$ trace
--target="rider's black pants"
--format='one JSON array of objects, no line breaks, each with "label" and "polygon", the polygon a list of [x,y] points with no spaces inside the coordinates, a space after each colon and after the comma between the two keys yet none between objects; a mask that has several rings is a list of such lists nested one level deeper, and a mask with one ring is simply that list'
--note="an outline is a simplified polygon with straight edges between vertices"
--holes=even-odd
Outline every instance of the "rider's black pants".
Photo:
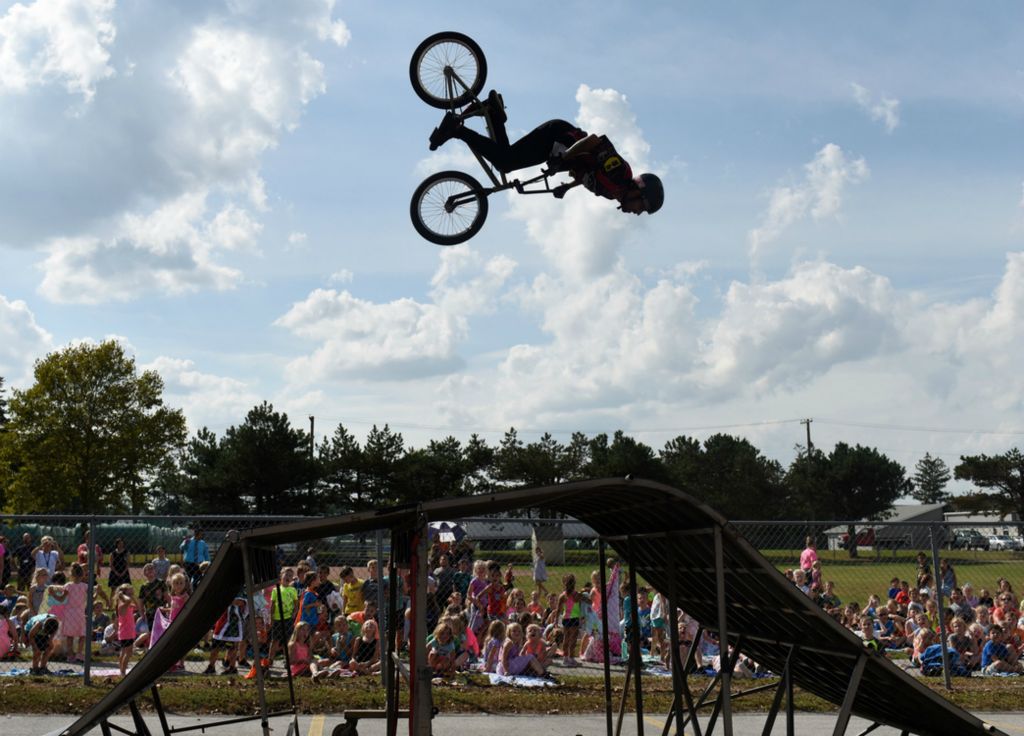
[{"label": "rider's black pants", "polygon": [[545,163],[551,155],[554,144],[572,139],[569,132],[578,130],[576,126],[564,120],[554,119],[542,124],[512,144],[508,143],[503,126],[499,125],[496,135],[500,142],[492,139],[464,126],[460,127],[453,137],[463,140],[473,151],[489,161],[502,172],[506,173],[516,170]]}]

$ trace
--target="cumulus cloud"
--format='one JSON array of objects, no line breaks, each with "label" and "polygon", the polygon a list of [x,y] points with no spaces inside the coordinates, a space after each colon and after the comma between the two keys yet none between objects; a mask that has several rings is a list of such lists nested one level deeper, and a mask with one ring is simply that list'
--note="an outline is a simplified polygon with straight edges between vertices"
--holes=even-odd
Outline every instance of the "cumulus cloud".
[{"label": "cumulus cloud", "polygon": [[755,259],[766,245],[776,240],[791,226],[808,215],[817,220],[837,215],[841,207],[844,190],[847,184],[854,184],[864,180],[870,174],[864,158],[850,158],[837,144],[829,143],[820,149],[812,160],[804,165],[804,180],[791,185],[781,185],[772,190],[769,196],[769,205],[760,225],[750,231],[748,238],[751,259]]},{"label": "cumulus cloud", "polygon": [[223,417],[240,417],[250,408],[260,402],[262,398],[252,385],[238,379],[198,371],[193,360],[161,356],[150,362],[139,367],[143,370],[152,370],[160,374],[164,381],[164,396],[167,403],[183,410],[193,430],[202,426],[223,421]]},{"label": "cumulus cloud", "polygon": [[208,288],[221,290],[234,287],[242,279],[239,270],[216,263],[216,253],[251,248],[262,227],[247,212],[232,204],[226,205],[211,218],[206,218],[207,196],[200,194],[187,194],[145,215],[129,214],[122,217],[108,237],[85,236],[53,239],[48,245],[49,254],[41,265],[44,275],[40,288],[41,293],[52,301],[66,303],[97,303],[113,299],[127,300],[155,291],[170,294],[177,294]]},{"label": "cumulus cloud", "polygon": [[37,323],[35,316],[23,300],[9,300],[0,294],[0,375],[6,379],[5,383],[8,388],[30,382],[32,365],[35,360],[41,357],[53,347],[53,339],[50,333]]},{"label": "cumulus cloud", "polygon": [[288,239],[288,248],[299,248],[303,246],[307,243],[308,237],[306,233],[298,231],[289,234]]},{"label": "cumulus cloud", "polygon": [[[0,81],[0,96],[5,102],[5,125],[0,132],[0,199],[9,205],[0,211],[0,244],[45,250],[43,294],[60,299],[87,291],[97,273],[112,277],[106,289],[93,293],[92,300],[135,298],[143,288],[170,294],[193,288],[223,288],[239,279],[237,264],[226,258],[232,240],[248,244],[268,199],[261,171],[264,155],[300,123],[305,107],[325,90],[324,66],[316,56],[322,42],[344,45],[350,37],[344,22],[333,18],[334,0],[312,0],[284,5],[260,0],[222,0],[184,6],[149,1],[134,12],[100,0],[38,0],[30,5],[14,5],[0,20]],[[174,244],[135,239],[123,232],[130,220],[149,220],[158,212],[182,218],[170,230],[211,229],[219,232],[177,238]],[[217,222],[198,224],[185,199],[217,201]],[[88,104],[69,117],[48,88],[61,85]],[[78,279],[68,272],[84,263],[83,287],[58,288]]]},{"label": "cumulus cloud", "polygon": [[68,93],[89,101],[95,94],[97,84],[113,76],[115,72],[110,63],[110,50],[117,33],[113,17],[115,0],[37,0],[30,4],[14,3],[0,19],[0,93],[26,93],[30,88],[54,84],[63,86]]},{"label": "cumulus cloud", "polygon": [[[579,189],[571,192],[562,200],[545,197],[523,197],[510,195],[510,216],[523,222],[531,240],[538,244],[547,261],[557,270],[561,278],[577,283],[608,274],[615,269],[623,246],[627,243],[629,235],[643,229],[644,223],[634,217],[627,217],[617,210],[613,203]],[[578,108],[576,124],[587,131],[606,135],[637,172],[649,169],[649,145],[646,141],[625,95],[613,89],[595,89],[581,84],[576,93]]]},{"label": "cumulus cloud", "polygon": [[721,314],[708,326],[697,374],[700,384],[712,389],[724,389],[731,394],[741,384],[758,393],[794,386],[823,374],[839,363],[871,357],[898,348],[903,341],[897,307],[898,300],[889,281],[860,267],[845,269],[830,263],[798,263],[787,276],[779,281],[751,283],[733,282],[725,295]]},{"label": "cumulus cloud", "polygon": [[852,94],[857,105],[868,114],[873,121],[882,123],[887,133],[892,133],[900,124],[899,108],[900,102],[896,99],[883,96],[875,96],[865,87],[856,83],[851,83]]},{"label": "cumulus cloud", "polygon": [[317,289],[274,322],[301,337],[321,343],[312,354],[293,360],[285,371],[290,383],[303,384],[320,380],[330,381],[345,377],[357,377],[369,380],[407,379],[447,373],[464,365],[457,348],[467,339],[470,315],[488,313],[493,307],[493,301],[515,268],[515,263],[506,257],[499,256],[486,261],[469,248],[443,250],[439,267],[431,281],[430,302],[419,302],[408,297],[380,304],[355,296],[347,290]]}]

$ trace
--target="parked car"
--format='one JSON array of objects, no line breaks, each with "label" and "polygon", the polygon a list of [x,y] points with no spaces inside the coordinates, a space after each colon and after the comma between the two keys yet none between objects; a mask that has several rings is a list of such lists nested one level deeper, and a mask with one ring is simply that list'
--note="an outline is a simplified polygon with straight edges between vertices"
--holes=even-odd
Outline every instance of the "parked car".
[{"label": "parked car", "polygon": [[990,550],[1022,550],[1022,545],[1021,540],[1007,535],[993,535],[989,537]]},{"label": "parked car", "polygon": [[950,543],[950,549],[974,549],[989,550],[991,545],[989,538],[985,536],[975,529],[956,529],[953,533]]},{"label": "parked car", "polygon": [[[874,547],[876,534],[874,528],[867,527],[856,532],[856,543],[858,547]],[[845,533],[840,537],[839,546],[842,549],[849,549],[849,534]]]}]

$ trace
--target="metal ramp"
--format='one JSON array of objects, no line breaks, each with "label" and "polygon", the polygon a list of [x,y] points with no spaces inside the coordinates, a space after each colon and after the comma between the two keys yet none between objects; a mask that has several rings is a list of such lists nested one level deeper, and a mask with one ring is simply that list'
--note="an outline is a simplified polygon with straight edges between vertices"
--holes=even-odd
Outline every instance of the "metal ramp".
[{"label": "metal ramp", "polygon": [[[321,520],[298,522],[232,534],[219,550],[202,584],[167,633],[107,696],[66,728],[53,734],[76,736],[99,726],[110,736],[109,716],[144,694],[203,635],[243,585],[251,590],[276,580],[272,551],[274,545],[385,528],[392,530],[392,548],[399,550],[404,539],[415,562],[417,550],[425,551],[427,521],[499,513],[529,508],[570,515],[591,526],[602,538],[601,557],[606,544],[639,575],[668,596],[673,614],[677,605],[729,643],[735,656],[748,656],[782,676],[782,681],[755,689],[775,688],[772,708],[766,716],[766,734],[783,711],[792,733],[792,687],[797,686],[839,706],[834,734],[844,734],[852,713],[873,723],[866,733],[881,725],[924,736],[975,736],[1004,733],[936,694],[882,656],[864,647],[859,639],[820,610],[767,561],[719,513],[669,486],[639,480],[606,479],[445,500]],[[723,667],[718,696],[710,698],[718,678],[696,699],[682,683],[685,663],[676,663],[674,713],[677,734],[685,728],[700,736],[706,736],[718,728],[731,735],[731,700],[744,694],[732,692],[731,667]],[[428,677],[414,660],[411,668],[413,701],[409,715],[410,736],[429,735],[432,711]],[[638,730],[643,733],[641,676],[630,671],[637,705]],[[425,587],[426,572],[414,564],[415,600]],[[397,684],[388,691],[389,708],[397,710]],[[616,732],[609,699],[607,717],[608,736]],[[397,717],[388,718],[388,734],[396,734]],[[138,736],[149,736],[141,719],[136,719]],[[259,717],[266,734],[268,714],[264,706]],[[414,617],[425,621],[425,611],[414,604]],[[163,723],[165,736],[175,733]]]}]

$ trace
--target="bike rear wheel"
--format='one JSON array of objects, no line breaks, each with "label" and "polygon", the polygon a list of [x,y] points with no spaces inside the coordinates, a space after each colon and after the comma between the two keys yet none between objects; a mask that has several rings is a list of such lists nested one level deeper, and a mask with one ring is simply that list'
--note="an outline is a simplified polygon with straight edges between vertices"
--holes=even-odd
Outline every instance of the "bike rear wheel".
[{"label": "bike rear wheel", "polygon": [[[431,175],[419,185],[412,196],[410,214],[414,227],[423,238],[438,245],[449,246],[467,241],[480,231],[486,219],[488,211],[488,201],[479,182],[467,174],[456,171],[444,171]],[[448,201],[455,197],[455,201],[450,206]]]},{"label": "bike rear wheel", "polygon": [[[437,108],[448,109],[464,106],[478,96],[486,81],[487,65],[482,49],[473,39],[461,33],[448,31],[431,35],[416,48],[410,63],[410,80],[417,95],[427,104]],[[449,69],[462,80],[463,85],[448,76],[445,69]]]}]

